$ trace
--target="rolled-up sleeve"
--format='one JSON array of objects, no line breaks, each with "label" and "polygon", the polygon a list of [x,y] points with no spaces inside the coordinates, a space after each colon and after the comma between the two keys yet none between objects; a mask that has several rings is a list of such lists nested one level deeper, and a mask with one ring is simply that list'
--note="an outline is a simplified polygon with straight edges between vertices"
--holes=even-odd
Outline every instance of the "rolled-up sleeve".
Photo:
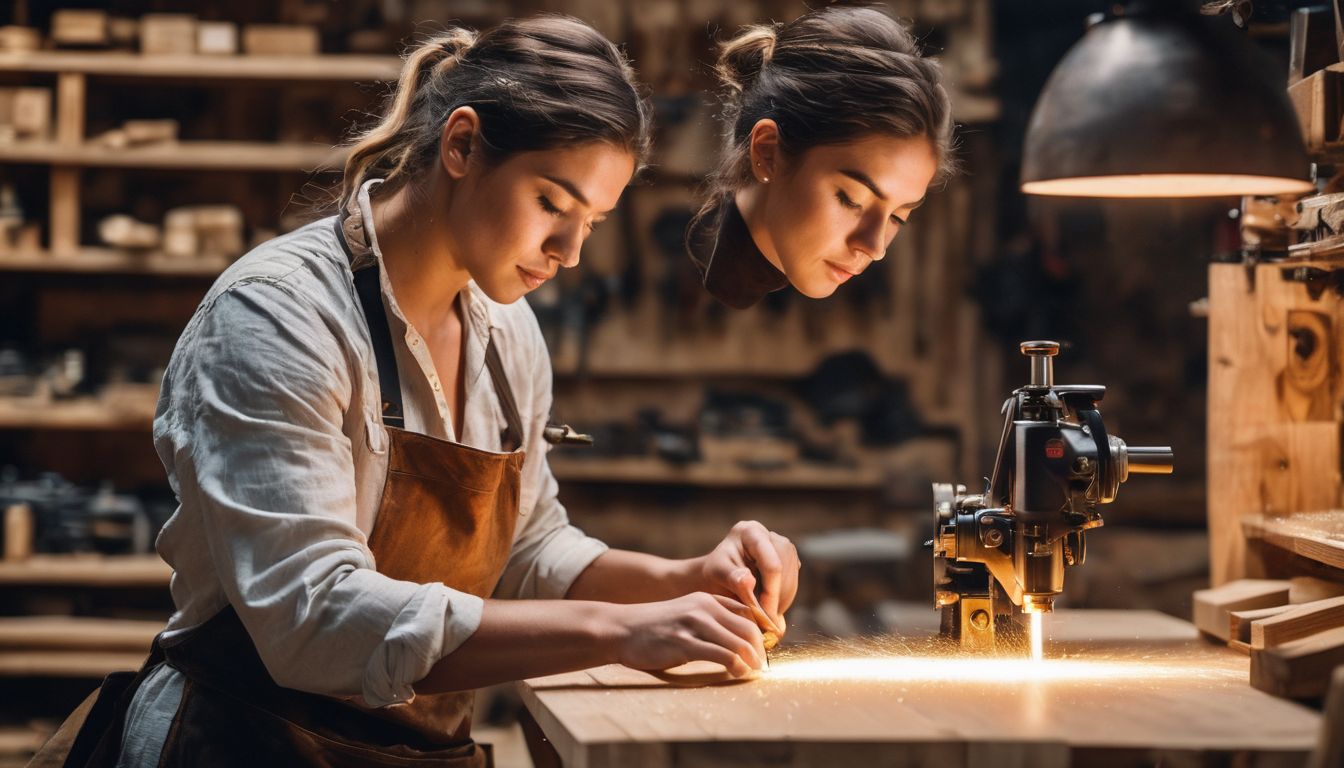
[{"label": "rolled-up sleeve", "polygon": [[559,485],[545,458],[552,446],[544,440],[543,431],[550,417],[552,402],[552,370],[545,343],[533,314],[524,307],[519,335],[525,335],[533,352],[526,360],[527,369],[519,372],[526,375],[531,395],[530,403],[520,403],[520,409],[528,420],[524,445],[527,455],[522,479],[530,492],[523,495],[534,500],[529,509],[523,509],[511,556],[495,593],[496,597],[522,599],[559,599],[564,597],[575,580],[593,561],[608,549],[606,544],[585,534],[569,522],[567,511],[559,499]]},{"label": "rolled-up sleeve", "polygon": [[361,696],[369,706],[382,706],[412,699],[412,685],[478,628],[482,605],[480,598],[444,586],[394,580],[378,573],[364,534],[356,525],[356,495],[351,440],[343,426],[361,408],[350,408],[352,371],[363,371],[335,336],[337,327],[313,303],[274,281],[250,281],[234,285],[198,311],[170,366],[155,426],[155,443],[174,480],[184,515],[199,516],[207,551],[228,600],[240,616],[272,677],[282,686],[332,696]]}]

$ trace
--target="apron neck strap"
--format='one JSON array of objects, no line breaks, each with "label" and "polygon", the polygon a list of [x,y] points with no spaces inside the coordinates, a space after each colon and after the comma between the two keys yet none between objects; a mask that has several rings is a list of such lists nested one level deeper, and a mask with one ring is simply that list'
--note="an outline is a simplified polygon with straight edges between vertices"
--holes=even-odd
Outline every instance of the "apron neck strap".
[{"label": "apron neck strap", "polygon": [[[381,266],[376,258],[370,265],[353,271],[353,281],[370,336],[378,372],[383,422],[389,427],[404,428],[404,411],[394,345],[381,294]],[[523,422],[492,333],[484,357],[505,419],[506,427],[500,436],[503,451],[511,452],[522,447]],[[348,213],[344,211],[336,219],[334,228],[339,242],[351,265],[356,262],[343,227],[343,222]]]}]

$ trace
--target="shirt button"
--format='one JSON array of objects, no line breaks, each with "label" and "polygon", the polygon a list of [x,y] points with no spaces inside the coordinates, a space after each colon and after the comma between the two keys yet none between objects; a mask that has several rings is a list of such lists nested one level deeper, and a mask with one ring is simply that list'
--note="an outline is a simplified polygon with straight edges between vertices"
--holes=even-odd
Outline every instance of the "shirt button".
[{"label": "shirt button", "polygon": [[412,336],[409,340],[409,344],[412,346],[417,346],[419,342],[418,337]]},{"label": "shirt button", "polygon": [[432,389],[437,392],[441,390],[441,384],[437,378],[432,378],[431,383]]}]

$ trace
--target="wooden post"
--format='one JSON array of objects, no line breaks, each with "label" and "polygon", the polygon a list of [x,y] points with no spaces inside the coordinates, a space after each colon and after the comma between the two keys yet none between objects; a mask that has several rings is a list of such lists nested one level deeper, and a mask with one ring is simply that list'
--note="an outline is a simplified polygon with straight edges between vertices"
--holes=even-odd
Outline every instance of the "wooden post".
[{"label": "wooden post", "polygon": [[1340,423],[1343,418],[1338,330],[1344,322],[1344,303],[1333,290],[1314,291],[1281,264],[1262,264],[1250,269],[1239,265],[1221,264],[1210,267],[1208,443],[1208,511],[1211,557],[1211,581],[1215,586],[1237,578],[1267,576],[1264,564],[1246,545],[1242,527],[1245,518],[1260,515],[1275,517],[1339,508],[1341,486]]},{"label": "wooden post", "polygon": [[[54,165],[50,172],[49,211],[49,248],[54,256],[60,257],[73,255],[79,247],[80,233],[80,170],[75,167]],[[57,88],[57,125],[56,136],[59,143],[73,148],[84,142],[86,79],[82,73],[59,73]]]}]

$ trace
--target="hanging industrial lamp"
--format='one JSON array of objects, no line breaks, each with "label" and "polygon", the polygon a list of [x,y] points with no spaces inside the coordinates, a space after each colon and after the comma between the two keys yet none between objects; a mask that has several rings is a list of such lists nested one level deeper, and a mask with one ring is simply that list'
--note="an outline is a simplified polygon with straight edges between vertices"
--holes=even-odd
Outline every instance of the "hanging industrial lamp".
[{"label": "hanging industrial lamp", "polygon": [[1139,197],[1278,196],[1311,192],[1309,162],[1295,115],[1286,94],[1285,80],[1256,60],[1260,54],[1232,25],[1201,16],[1191,0],[1131,0],[1114,16],[1094,24],[1053,71],[1033,111],[1026,135],[1021,179],[1023,192],[1039,195],[1098,197]]}]

